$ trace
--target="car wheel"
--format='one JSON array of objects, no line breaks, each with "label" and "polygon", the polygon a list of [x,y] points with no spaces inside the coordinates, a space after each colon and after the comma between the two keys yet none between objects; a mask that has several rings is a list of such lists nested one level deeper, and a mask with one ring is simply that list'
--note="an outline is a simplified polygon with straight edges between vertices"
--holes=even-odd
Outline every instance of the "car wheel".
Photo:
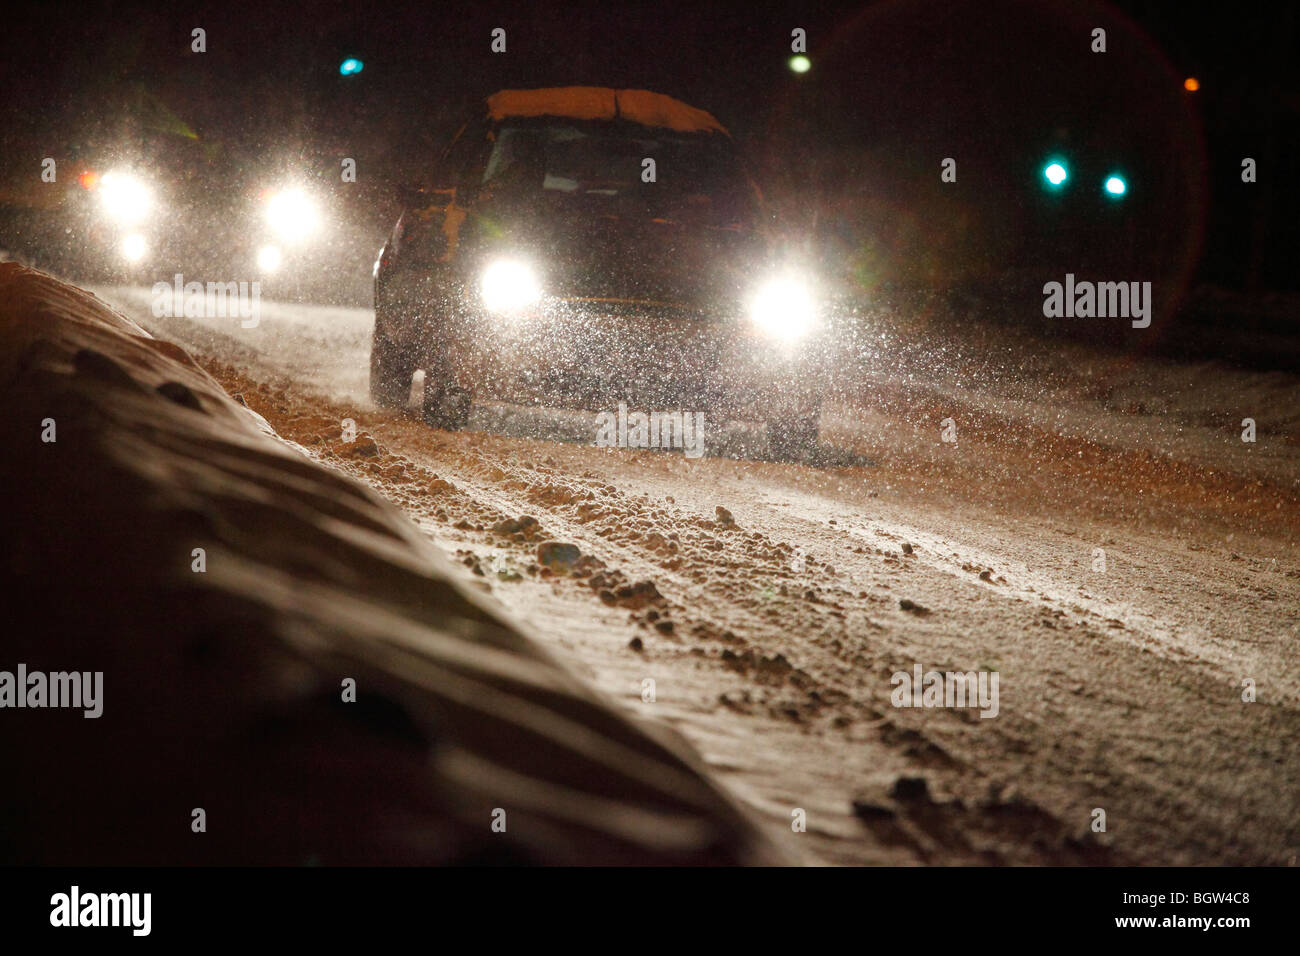
[{"label": "car wheel", "polygon": [[450,431],[460,430],[468,424],[472,403],[472,393],[465,389],[456,385],[448,385],[434,370],[428,369],[425,373],[425,386],[423,410],[424,421],[432,427]]},{"label": "car wheel", "polygon": [[405,408],[408,401],[416,363],[398,346],[388,340],[376,325],[372,340],[369,381],[371,398],[380,407]]},{"label": "car wheel", "polygon": [[767,426],[770,456],[780,460],[806,460],[816,451],[818,441],[820,413],[818,412],[810,416],[770,420]]}]

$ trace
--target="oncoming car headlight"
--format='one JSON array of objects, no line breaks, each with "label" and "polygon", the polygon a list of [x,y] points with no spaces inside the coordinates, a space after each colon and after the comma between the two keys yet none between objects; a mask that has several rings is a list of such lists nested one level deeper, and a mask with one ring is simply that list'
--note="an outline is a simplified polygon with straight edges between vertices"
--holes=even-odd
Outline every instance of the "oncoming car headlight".
[{"label": "oncoming car headlight", "polygon": [[510,313],[526,308],[540,301],[542,293],[541,286],[535,271],[523,261],[506,259],[493,262],[483,272],[480,285],[483,306],[493,313]]},{"label": "oncoming car headlight", "polygon": [[258,250],[256,260],[258,269],[263,273],[267,274],[276,272],[280,267],[282,260],[281,250],[276,245],[265,245]]},{"label": "oncoming car headlight", "polygon": [[296,188],[288,188],[272,194],[267,201],[266,210],[267,221],[272,229],[282,240],[293,242],[305,239],[313,235],[321,225],[320,211],[316,203],[303,190]]},{"label": "oncoming car headlight", "polygon": [[749,312],[751,319],[758,328],[772,338],[788,342],[800,339],[810,330],[816,317],[815,301],[807,283],[794,276],[782,276],[771,279],[760,287],[750,303]]},{"label": "oncoming car headlight", "polygon": [[148,254],[148,243],[144,236],[138,233],[130,233],[121,241],[120,250],[123,257],[128,263],[138,263]]},{"label": "oncoming car headlight", "polygon": [[153,195],[151,189],[140,179],[128,173],[114,171],[105,174],[99,178],[97,185],[100,201],[107,216],[115,222],[128,226],[139,222],[147,216],[153,204]]}]

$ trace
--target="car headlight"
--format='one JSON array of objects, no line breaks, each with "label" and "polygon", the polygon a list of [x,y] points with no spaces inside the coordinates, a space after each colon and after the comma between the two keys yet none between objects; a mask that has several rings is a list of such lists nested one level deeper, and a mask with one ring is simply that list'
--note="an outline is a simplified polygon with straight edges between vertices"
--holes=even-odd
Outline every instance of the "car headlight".
[{"label": "car headlight", "polygon": [[106,214],[114,221],[124,225],[131,225],[139,222],[147,216],[153,204],[153,195],[151,189],[141,180],[127,173],[115,171],[104,174],[97,183],[100,201]]},{"label": "car headlight", "polygon": [[121,253],[128,262],[133,263],[141,261],[148,254],[148,243],[144,236],[138,233],[130,233],[121,242]]},{"label": "car headlight", "polygon": [[807,284],[795,277],[785,276],[772,279],[760,287],[750,303],[750,317],[757,327],[772,338],[789,342],[803,337],[813,325],[816,315],[816,308],[814,298]]},{"label": "car headlight", "polygon": [[320,224],[320,212],[315,202],[301,189],[294,188],[280,191],[272,194],[267,202],[266,213],[267,222],[275,233],[287,241],[297,241],[307,237],[317,230]]},{"label": "car headlight", "polygon": [[516,312],[540,301],[542,294],[541,285],[534,270],[526,263],[516,260],[497,260],[489,265],[482,274],[480,287],[483,304],[489,311],[496,313]]},{"label": "car headlight", "polygon": [[282,261],[282,254],[279,248],[273,245],[265,245],[258,250],[256,260],[259,271],[265,274],[275,273],[279,268]]}]

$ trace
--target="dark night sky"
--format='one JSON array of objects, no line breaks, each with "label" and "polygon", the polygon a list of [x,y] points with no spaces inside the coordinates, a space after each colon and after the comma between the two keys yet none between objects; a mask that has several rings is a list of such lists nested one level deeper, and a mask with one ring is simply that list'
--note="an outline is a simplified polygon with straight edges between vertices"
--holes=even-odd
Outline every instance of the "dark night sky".
[{"label": "dark night sky", "polygon": [[[417,174],[429,151],[472,100],[501,87],[577,83],[657,89],[712,111],[737,134],[763,179],[817,213],[863,196],[926,223],[945,216],[991,235],[1022,229],[1032,214],[1018,188],[1055,144],[1100,157],[1115,154],[1142,187],[1132,207],[1169,232],[1204,234],[1212,267],[1239,281],[1251,265],[1251,243],[1267,245],[1266,268],[1281,276],[1295,247],[1295,199],[1284,174],[1297,145],[1296,16],[1287,5],[1057,2],[929,2],[716,4],[670,0],[654,3],[236,3],[37,3],[9,8],[0,62],[2,195],[22,195],[45,154],[94,160],[108,150],[187,172],[198,184],[272,167],[335,167],[339,155],[355,156],[373,191]],[[794,26],[807,29],[814,71],[797,77],[785,67]],[[958,157],[960,190],[939,195],[938,162],[946,156]],[[1243,194],[1236,169],[1247,154],[1265,167],[1256,189]],[[1087,49],[1092,26],[1108,28],[1109,53],[1099,57]],[[336,65],[349,53],[366,61],[360,77],[339,78]],[[508,30],[508,54],[489,52],[489,33],[497,25]],[[188,34],[195,25],[207,30],[208,53],[191,54]],[[1203,90],[1192,96],[1180,88],[1187,74],[1201,78]],[[1193,254],[1175,241],[1162,254],[1172,261]],[[1259,202],[1285,213],[1260,217]]]}]

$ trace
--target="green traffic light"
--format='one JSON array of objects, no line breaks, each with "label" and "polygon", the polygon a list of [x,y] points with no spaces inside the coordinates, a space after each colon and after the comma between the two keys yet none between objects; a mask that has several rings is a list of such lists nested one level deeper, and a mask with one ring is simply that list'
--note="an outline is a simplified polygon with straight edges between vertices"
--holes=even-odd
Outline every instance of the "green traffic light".
[{"label": "green traffic light", "polygon": [[1112,196],[1117,198],[1126,194],[1127,190],[1127,185],[1125,180],[1121,177],[1117,175],[1110,175],[1105,182],[1105,191]]},{"label": "green traffic light", "polygon": [[1053,161],[1044,167],[1043,172],[1044,177],[1052,188],[1059,188],[1065,183],[1068,178],[1068,172],[1064,164],[1058,161]]}]

